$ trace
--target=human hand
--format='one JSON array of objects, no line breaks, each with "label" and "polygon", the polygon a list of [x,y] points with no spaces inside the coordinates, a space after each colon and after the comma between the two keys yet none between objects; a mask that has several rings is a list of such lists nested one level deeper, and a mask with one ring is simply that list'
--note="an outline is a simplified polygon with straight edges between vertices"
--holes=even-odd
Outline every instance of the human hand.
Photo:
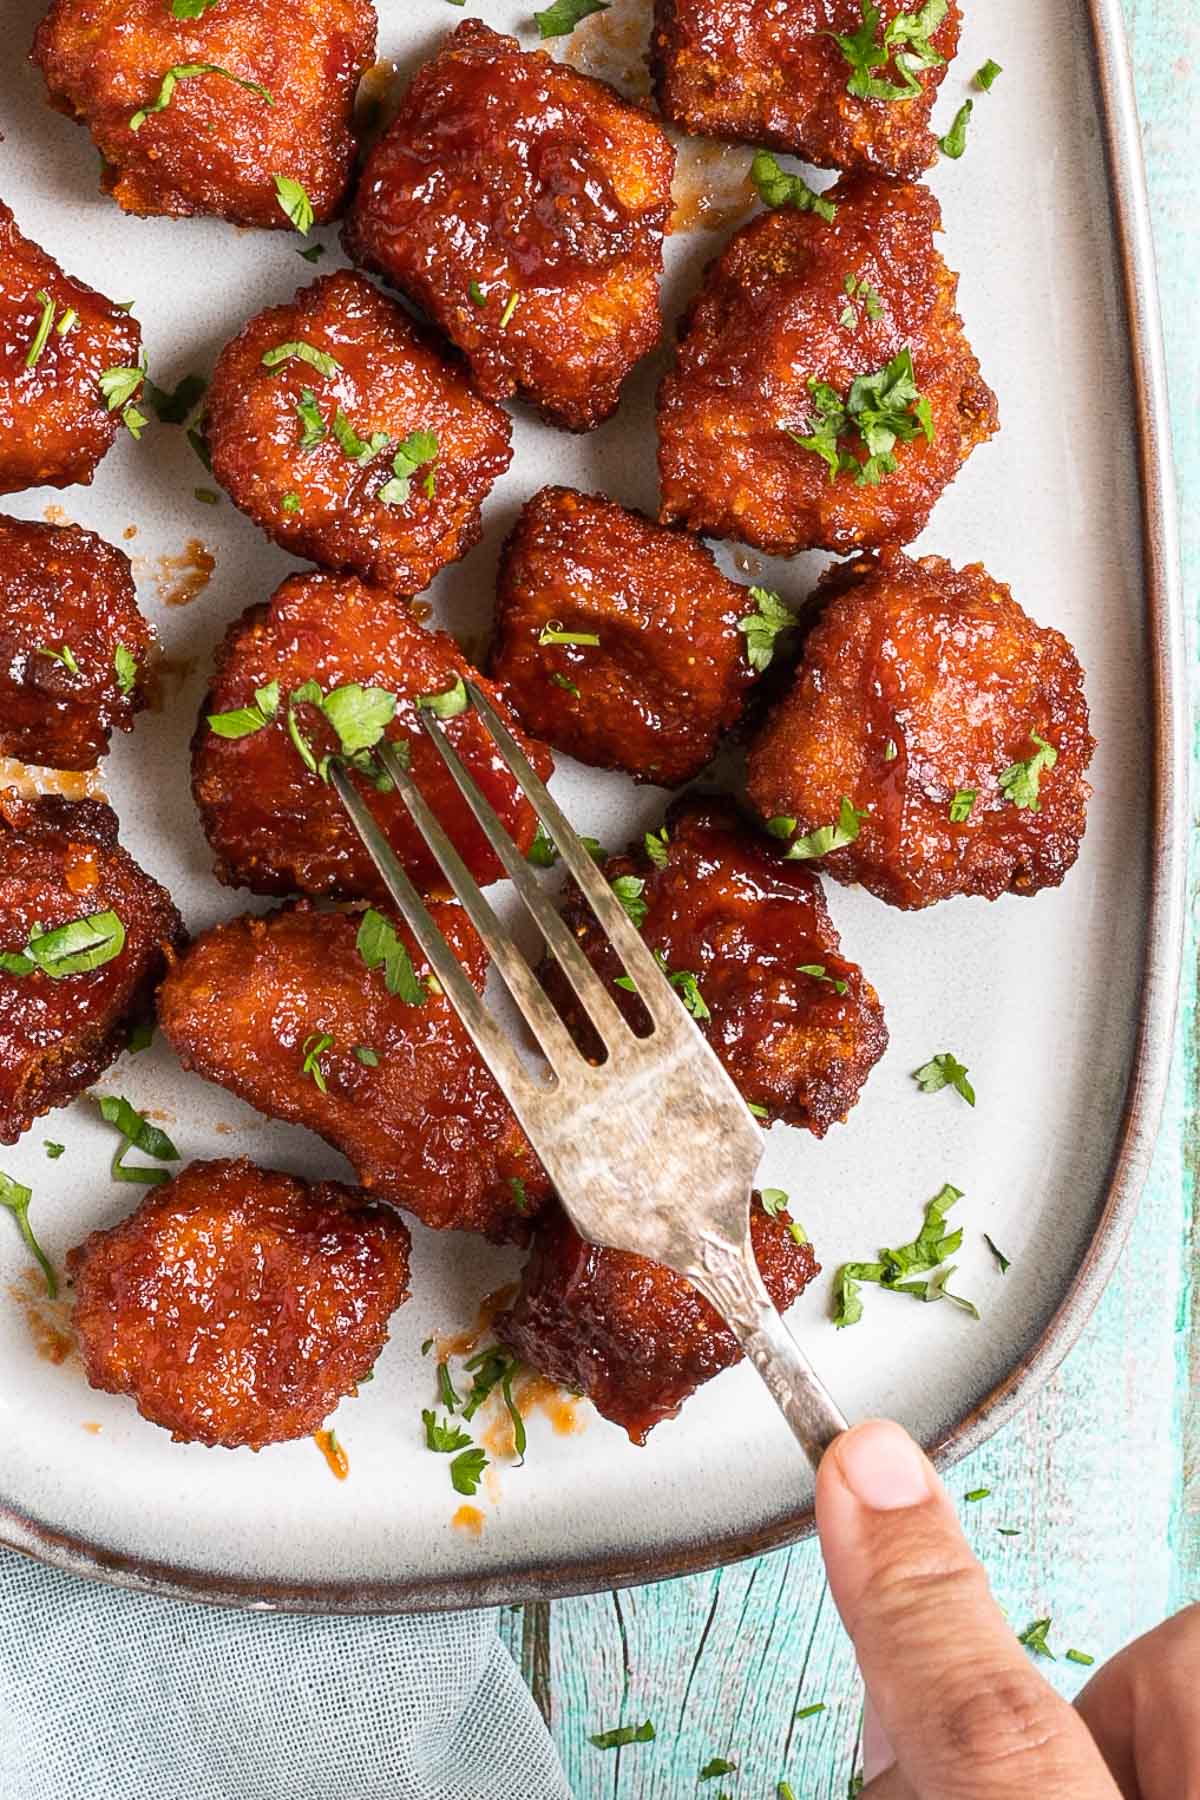
[{"label": "human hand", "polygon": [[1200,1800],[1200,1607],[1193,1607],[1131,1645],[1096,1674],[1074,1708],[1056,1694],[1031,1662],[991,1595],[984,1571],[967,1544],[952,1505],[931,1464],[899,1425],[873,1420],[842,1435],[826,1453],[817,1478],[817,1519],[831,1590],[855,1649],[868,1693],[863,1800],[1028,1800],[1040,1794],[1064,1800]]}]

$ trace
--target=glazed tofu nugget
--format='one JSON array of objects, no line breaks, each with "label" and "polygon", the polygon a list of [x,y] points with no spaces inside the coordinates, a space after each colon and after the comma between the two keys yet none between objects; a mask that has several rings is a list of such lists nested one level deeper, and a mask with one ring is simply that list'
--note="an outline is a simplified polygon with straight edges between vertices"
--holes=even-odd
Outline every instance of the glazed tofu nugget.
[{"label": "glazed tofu nugget", "polygon": [[283,548],[331,568],[352,570],[406,595],[421,591],[444,565],[463,555],[480,538],[482,502],[510,459],[508,420],[501,409],[475,395],[459,368],[442,358],[401,308],[360,275],[343,270],[299,292],[294,301],[258,314],[221,353],[208,396],[206,429],[214,474],[237,505]]},{"label": "glazed tofu nugget", "polygon": [[174,1440],[229,1448],[262,1446],[311,1435],[371,1371],[388,1338],[389,1317],[408,1296],[409,1234],[396,1214],[337,1182],[311,1183],[237,1159],[192,1163],[166,1185],[152,1189],[134,1212],[110,1230],[94,1232],[66,1258],[75,1289],[73,1315],[87,1379],[93,1388],[131,1397],[145,1419],[170,1431]]},{"label": "glazed tofu nugget", "polygon": [[663,519],[783,555],[814,547],[840,551],[909,541],[924,527],[934,503],[973,449],[997,430],[996,400],[983,381],[955,308],[957,281],[933,245],[941,214],[932,193],[920,186],[852,176],[829,190],[833,221],[787,204],[759,216],[737,233],[710,270],[682,325],[677,365],[662,382],[659,400],[659,456]]},{"label": "glazed tofu nugget", "polygon": [[958,45],[961,16],[956,0],[792,0],[785,8],[757,0],[656,0],[652,56],[658,97],[665,117],[689,133],[766,145],[795,153],[815,166],[912,178],[934,163],[938,148],[929,120],[939,86]]},{"label": "glazed tofu nugget", "polygon": [[425,888],[445,881],[404,806],[375,764],[369,750],[382,737],[400,746],[414,780],[479,882],[496,881],[503,872],[437,750],[419,724],[422,707],[435,709],[452,744],[522,852],[533,842],[537,821],[468,701],[463,677],[481,682],[543,779],[553,767],[548,752],[523,736],[500,691],[477,675],[449,636],[424,629],[399,597],[351,578],[314,573],[288,577],[267,606],[254,607],[232,624],[193,741],[193,792],[223,881],[261,893],[384,898],[382,882],[321,768],[325,758],[339,751],[361,769],[366,802],[413,879]]},{"label": "glazed tofu nugget", "polygon": [[107,750],[112,729],[131,730],[136,711],[145,703],[144,672],[153,637],[138,608],[128,557],[94,534],[74,526],[21,521],[0,515],[0,756],[59,769],[91,770]]},{"label": "glazed tofu nugget", "polygon": [[499,575],[497,622],[490,669],[508,688],[523,721],[537,736],[588,764],[627,771],[639,780],[677,787],[692,778],[711,760],[720,733],[736,723],[755,671],[745,622],[761,617],[755,594],[722,576],[707,548],[681,532],[662,527],[603,498],[551,486],[528,502],[505,548]]},{"label": "glazed tofu nugget", "polygon": [[165,890],[147,876],[118,844],[116,815],[102,802],[51,797],[24,801],[12,789],[0,794],[0,1142],[11,1144],[38,1116],[68,1102],[95,1080],[125,1048],[131,1026],[150,1016],[154,989],[166,966],[166,951],[183,943],[183,922]]},{"label": "glazed tofu nugget", "polygon": [[771,831],[790,843],[790,857],[823,855],[823,867],[838,881],[861,884],[892,905],[911,910],[957,895],[1029,894],[1061,883],[1079,853],[1090,790],[1084,776],[1094,749],[1080,663],[1059,631],[1034,624],[1005,587],[977,563],[959,571],[937,556],[914,561],[897,552],[838,568],[823,583],[825,609],[809,637],[792,688],[770,717],[750,751],[748,797]]},{"label": "glazed tofu nugget", "polygon": [[[845,1119],[888,1041],[880,1000],[858,966],[844,958],[818,879],[807,868],[782,863],[727,801],[688,795],[669,809],[665,825],[628,856],[609,858],[604,868],[681,997],[742,1094],[764,1122],[785,1121],[823,1137],[830,1126]],[[649,1030],[649,1020],[636,994],[617,985],[622,966],[576,891],[569,893],[563,916],[636,1031]],[[587,1053],[598,1052],[591,1028],[556,963],[546,961],[541,978]]]},{"label": "glazed tofu nugget", "polygon": [[92,481],[97,465],[114,443],[126,404],[140,389],[141,331],[131,316],[85,284],[66,275],[54,259],[19,231],[9,208],[0,201],[0,495],[42,485],[59,488]]},{"label": "glazed tofu nugget", "polygon": [[[348,1158],[361,1182],[374,1196],[407,1209],[432,1228],[473,1229],[497,1238],[512,1234],[548,1195],[547,1179],[505,1100],[445,996],[430,984],[429,969],[407,929],[390,913],[319,913],[302,906],[221,924],[199,937],[163,984],[159,1002],[162,1027],[185,1067],[230,1090],[266,1115],[310,1127]],[[488,964],[481,943],[459,906],[431,901],[433,915],[478,992],[482,990]]]},{"label": "glazed tofu nugget", "polygon": [[[519,1358],[553,1382],[586,1395],[604,1417],[624,1428],[634,1444],[644,1444],[652,1427],[678,1413],[684,1401],[705,1382],[742,1359],[735,1336],[685,1278],[641,1256],[585,1244],[556,1206],[544,1218],[514,1306],[496,1320],[496,1334]],[[768,1216],[757,1192],[751,1200],[751,1237],[759,1268],[776,1309],[786,1311],[820,1271],[810,1244],[784,1210]]]},{"label": "glazed tofu nugget", "polygon": [[359,78],[374,56],[377,18],[368,0],[176,0],[54,0],[34,39],[33,59],[42,69],[53,106],[88,127],[102,159],[102,185],[129,214],[213,215],[243,226],[285,228],[327,221],[339,213],[357,153],[351,120]]},{"label": "glazed tofu nugget", "polygon": [[481,392],[496,400],[519,392],[556,425],[589,431],[616,409],[621,382],[661,334],[658,292],[664,233],[670,213],[674,152],[658,124],[607,87],[469,18],[450,35],[435,58],[418,72],[393,122],[369,157],[344,233],[348,253],[416,301],[465,354]]}]

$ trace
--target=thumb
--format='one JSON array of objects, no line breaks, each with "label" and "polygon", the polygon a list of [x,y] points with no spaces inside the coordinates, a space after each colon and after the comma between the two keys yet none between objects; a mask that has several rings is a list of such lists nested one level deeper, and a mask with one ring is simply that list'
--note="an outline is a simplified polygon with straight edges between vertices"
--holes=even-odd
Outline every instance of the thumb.
[{"label": "thumb", "polygon": [[969,1549],[945,1490],[926,1457],[901,1426],[872,1420],[838,1437],[826,1453],[817,1477],[816,1514],[831,1590],[855,1649],[869,1696],[899,1766],[878,1791],[901,1792],[901,1782],[924,1800],[1026,1800],[1033,1794],[1053,1794],[1056,1800],[1114,1800],[1118,1793],[1085,1725],[1034,1669],[990,1594],[983,1569]]}]

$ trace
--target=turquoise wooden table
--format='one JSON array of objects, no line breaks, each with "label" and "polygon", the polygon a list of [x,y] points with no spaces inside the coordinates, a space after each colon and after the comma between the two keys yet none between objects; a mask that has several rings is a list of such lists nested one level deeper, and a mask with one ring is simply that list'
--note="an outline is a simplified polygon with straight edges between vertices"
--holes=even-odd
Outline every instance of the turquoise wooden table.
[{"label": "turquoise wooden table", "polygon": [[[1200,1385],[1200,1214],[1195,1201],[1199,1157],[1195,905],[1177,1052],[1156,1162],[1122,1263],[1080,1344],[1029,1410],[949,1477],[955,1495],[986,1486],[993,1497],[963,1509],[967,1528],[1017,1629],[1037,1617],[1052,1617],[1051,1645],[1076,1646],[1102,1658],[1200,1593],[1200,1405],[1188,1405]],[[503,1620],[505,1635],[547,1717],[577,1800],[676,1800],[728,1786],[735,1800],[770,1800],[785,1777],[800,1800],[842,1800],[856,1765],[862,1701],[850,1649],[829,1599],[816,1546],[806,1543],[755,1561],[672,1583],[511,1610]],[[1192,142],[1200,85],[1200,15],[1193,0],[1125,0],[1138,84],[1161,283],[1182,506],[1185,591],[1194,607],[1200,582],[1200,266],[1194,252],[1196,208]],[[655,1743],[601,1753],[588,1736],[617,1722],[648,1719],[657,1727]],[[1087,1671],[1061,1660],[1038,1665],[1068,1695],[1082,1686]],[[737,1762],[737,1778],[697,1788],[698,1772],[713,1755]],[[828,1710],[797,1720],[797,1709],[821,1701]],[[1193,744],[1200,794],[1200,735]]]}]

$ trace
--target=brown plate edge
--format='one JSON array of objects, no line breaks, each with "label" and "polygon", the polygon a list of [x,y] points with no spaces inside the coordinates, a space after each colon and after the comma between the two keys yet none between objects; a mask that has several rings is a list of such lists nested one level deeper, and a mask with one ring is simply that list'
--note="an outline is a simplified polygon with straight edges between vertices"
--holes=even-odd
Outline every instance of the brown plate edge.
[{"label": "brown plate edge", "polygon": [[[1154,654],[1150,671],[1154,716],[1153,843],[1144,976],[1133,1063],[1105,1197],[1089,1249],[1053,1319],[1012,1370],[977,1406],[927,1448],[943,1470],[978,1447],[1016,1414],[1054,1373],[1082,1333],[1123,1252],[1152,1160],[1170,1073],[1184,938],[1188,820],[1186,650],[1169,403],[1152,231],[1135,88],[1120,0],[1086,0],[1124,298],[1137,422],[1145,589]],[[319,1585],[241,1580],[120,1555],[0,1505],[0,1544],[68,1573],[163,1597],[247,1610],[350,1615],[452,1610],[551,1599],[680,1577],[782,1548],[813,1533],[813,1510],[784,1514],[749,1533],[685,1542],[667,1558],[625,1559],[611,1555],[509,1569],[495,1576]]]}]

